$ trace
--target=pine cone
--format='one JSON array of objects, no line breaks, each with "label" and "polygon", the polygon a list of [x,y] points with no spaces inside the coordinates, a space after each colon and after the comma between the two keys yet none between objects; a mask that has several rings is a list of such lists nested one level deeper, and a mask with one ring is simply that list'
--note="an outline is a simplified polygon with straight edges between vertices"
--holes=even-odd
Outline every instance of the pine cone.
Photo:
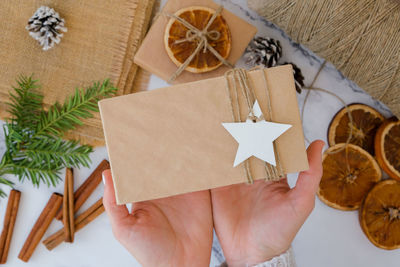
[{"label": "pine cone", "polygon": [[45,51],[53,47],[60,42],[60,38],[64,35],[60,32],[67,32],[67,28],[63,26],[65,22],[59,15],[55,10],[46,6],[42,6],[37,9],[33,16],[29,20],[26,28],[29,32],[29,35],[39,42]]},{"label": "pine cone", "polygon": [[296,91],[300,94],[304,85],[304,77],[302,74],[301,70],[298,66],[293,63],[289,62],[286,62],[282,65],[291,64],[293,68],[293,75],[294,75]]},{"label": "pine cone", "polygon": [[276,65],[279,59],[282,55],[282,48],[279,41],[271,38],[257,37],[251,41],[249,45],[246,49],[245,55],[247,64],[252,66],[261,65],[265,67],[272,67]]}]

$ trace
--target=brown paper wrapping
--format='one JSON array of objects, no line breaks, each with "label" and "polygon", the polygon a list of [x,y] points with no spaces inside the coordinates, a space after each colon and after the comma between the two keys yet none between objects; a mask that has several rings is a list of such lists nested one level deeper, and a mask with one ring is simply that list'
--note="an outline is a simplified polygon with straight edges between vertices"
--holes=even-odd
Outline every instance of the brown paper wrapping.
[{"label": "brown paper wrapping", "polygon": [[[243,163],[234,168],[233,165],[238,145],[220,123],[232,121],[232,112],[224,76],[189,83],[181,84],[152,91],[144,92],[103,100],[99,103],[117,198],[118,204],[147,200],[218,187],[247,181]],[[308,165],[291,66],[287,65],[279,67],[252,71],[248,74],[257,99],[264,114],[268,114],[266,89],[262,75],[263,70],[266,74],[272,105],[273,121],[293,125],[290,129],[277,139],[276,145],[284,172],[291,173],[308,169]],[[266,178],[264,162],[252,156],[250,166],[254,179]],[[247,112],[243,107],[241,114],[243,120],[248,116]],[[244,98],[240,95],[240,106],[245,107]]]},{"label": "brown paper wrapping", "polygon": [[[174,13],[180,9],[191,6],[205,6],[216,10],[219,6],[211,0],[204,0],[200,2],[197,0],[169,0],[164,7],[143,41],[134,59],[135,63],[147,70],[163,79],[168,81],[178,67],[172,62],[167,53],[164,46],[164,34],[166,25],[169,19],[164,13]],[[227,59],[230,63],[235,64],[242,54],[250,41],[258,29],[225,9],[221,13],[228,25],[231,33],[232,43],[230,55]],[[194,81],[221,76],[229,69],[224,65],[212,71],[204,73],[192,73],[185,71],[171,83],[175,84]]]},{"label": "brown paper wrapping", "polygon": [[[57,101],[64,102],[65,97],[74,92],[75,87],[84,87],[89,86],[95,81],[109,78],[119,88],[118,95],[131,93],[138,67],[133,63],[133,58],[148,27],[155,0],[142,1],[140,0],[106,1],[83,0],[76,1],[68,0],[47,0],[39,1],[5,0],[0,2],[0,24],[2,28],[0,42],[0,117],[4,118],[8,116],[5,103],[8,99],[8,91],[16,84],[15,79],[21,74],[29,75],[34,74],[34,79],[39,79],[44,97],[45,108]],[[36,41],[30,36],[25,28],[28,20],[41,5],[46,5],[55,9],[65,21],[65,26],[69,29],[61,40],[60,44],[47,51],[43,51]],[[85,120],[85,126],[76,128],[65,137],[76,138],[93,145],[104,145],[104,140],[100,117],[96,113],[93,118]]]}]

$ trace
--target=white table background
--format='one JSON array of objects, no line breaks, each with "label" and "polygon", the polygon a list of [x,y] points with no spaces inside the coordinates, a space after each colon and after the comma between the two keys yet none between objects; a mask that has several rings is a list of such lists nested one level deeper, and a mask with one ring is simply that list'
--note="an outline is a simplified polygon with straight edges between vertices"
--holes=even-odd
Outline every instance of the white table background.
[{"label": "white table background", "polygon": [[[20,208],[9,253],[7,266],[58,267],[68,266],[81,267],[91,267],[114,266],[123,267],[140,266],[135,260],[113,237],[109,221],[104,213],[82,230],[77,233],[73,244],[63,243],[52,251],[48,251],[41,242],[28,263],[24,263],[17,258],[19,252],[30,230],[49,198],[52,192],[63,192],[63,183],[54,188],[47,188],[44,184],[39,188],[33,188],[29,181],[22,184],[17,181],[16,177],[8,177],[17,182],[15,187],[22,192]],[[345,212],[330,208],[317,199],[315,209],[300,231],[293,243],[296,260],[299,267],[355,267],[359,266],[378,267],[382,266],[391,267],[400,266],[400,250],[388,251],[377,248],[370,243],[360,228],[357,211]],[[280,40],[283,47],[283,57],[280,62],[290,61],[295,63],[301,68],[306,79],[306,85],[311,82],[322,60],[307,49],[293,42],[278,28],[257,15],[248,8],[245,0],[222,0],[223,6],[258,27],[258,35],[267,36]],[[311,140],[320,139],[326,140],[327,127],[334,114],[341,108],[341,104],[334,98],[328,95],[313,92],[309,99],[304,124],[305,135]],[[315,85],[330,90],[341,96],[348,103],[356,102],[370,105],[381,111],[387,118],[391,115],[389,110],[382,104],[374,100],[361,89],[347,79],[332,66],[328,64]],[[105,147],[95,149],[91,156],[92,162],[92,167],[75,170],[75,189],[79,186],[107,154]],[[81,209],[84,210],[102,196],[104,185],[100,185]],[[223,259],[218,245],[215,241],[210,266],[214,266]],[[149,90],[167,86],[167,83],[152,75],[149,85]],[[53,221],[45,237],[60,229],[63,225],[58,221]],[[4,218],[6,199],[1,199],[0,210],[0,218]],[[290,185],[294,185],[298,175],[293,174],[288,177]],[[4,152],[4,136],[0,135],[0,147]],[[301,107],[305,93],[303,92],[298,98]],[[242,59],[237,65],[244,66]],[[8,192],[8,188],[3,188]]]}]

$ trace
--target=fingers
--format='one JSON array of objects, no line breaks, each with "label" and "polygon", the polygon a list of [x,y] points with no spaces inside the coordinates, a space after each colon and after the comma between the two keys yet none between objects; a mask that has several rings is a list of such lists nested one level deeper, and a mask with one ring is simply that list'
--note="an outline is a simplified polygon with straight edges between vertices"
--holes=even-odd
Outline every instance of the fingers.
[{"label": "fingers", "polygon": [[103,204],[113,226],[118,226],[120,222],[128,216],[129,214],[127,207],[124,205],[117,205],[115,197],[115,193],[112,178],[110,169],[103,172],[104,189]]},{"label": "fingers", "polygon": [[307,155],[309,163],[309,169],[300,173],[296,185],[293,189],[293,194],[295,194],[295,197],[301,200],[309,201],[313,201],[316,193],[317,192],[322,175],[322,150],[325,144],[322,140],[318,140],[309,145],[307,151]]}]

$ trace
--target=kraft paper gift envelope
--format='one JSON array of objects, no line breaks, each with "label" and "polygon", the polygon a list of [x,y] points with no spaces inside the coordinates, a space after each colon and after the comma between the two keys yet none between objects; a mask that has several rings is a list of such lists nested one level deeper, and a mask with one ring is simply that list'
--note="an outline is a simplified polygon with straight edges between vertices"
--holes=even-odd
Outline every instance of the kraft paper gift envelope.
[{"label": "kraft paper gift envelope", "polygon": [[[167,81],[168,81],[173,74],[178,68],[169,57],[164,46],[164,34],[167,23],[170,19],[165,14],[170,13],[174,13],[180,9],[192,6],[202,6],[211,8],[215,10],[220,6],[211,0],[203,0],[200,2],[197,0],[169,0],[165,5],[156,20],[151,27],[135,56],[134,62],[141,67]],[[257,32],[257,28],[225,9],[220,13],[228,25],[231,35],[231,50],[229,55],[227,61],[234,64],[239,60],[248,44]],[[184,70],[172,83],[175,84],[205,79],[223,75],[229,68],[225,64],[212,71],[203,73],[192,73]]]},{"label": "kraft paper gift envelope", "polygon": [[[232,102],[232,94],[227,87],[226,78],[223,76],[129,95],[102,100],[99,104],[118,204],[154,199],[233,184],[247,182],[246,171],[243,163],[233,168],[233,164],[238,147],[237,143],[221,124],[225,122],[233,122]],[[290,65],[280,67],[249,71],[248,75],[255,96],[265,117],[268,118],[268,91],[271,102],[272,121],[293,125],[284,133],[275,141],[276,151],[280,158],[280,164],[285,174],[308,169],[308,165],[292,70]],[[250,170],[254,179],[266,179],[265,162],[252,156],[249,160]],[[242,122],[249,116],[243,93],[238,95],[239,110]],[[263,70],[266,76],[264,81]]]}]

